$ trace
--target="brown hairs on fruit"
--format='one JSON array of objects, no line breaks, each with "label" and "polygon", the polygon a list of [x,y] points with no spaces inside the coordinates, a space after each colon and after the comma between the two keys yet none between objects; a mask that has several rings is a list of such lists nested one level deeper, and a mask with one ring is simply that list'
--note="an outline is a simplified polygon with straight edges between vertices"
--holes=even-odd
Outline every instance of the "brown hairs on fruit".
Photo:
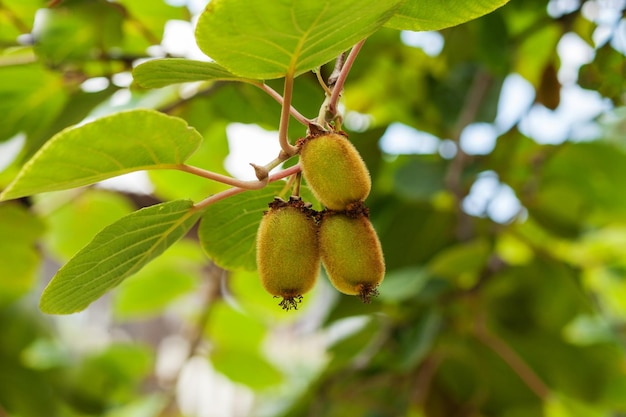
[{"label": "brown hairs on fruit", "polygon": [[376,233],[367,215],[367,210],[357,210],[350,212],[326,212],[321,222],[319,232],[319,238],[322,261],[330,281],[337,290],[347,295],[359,295],[364,302],[369,302],[371,297],[378,294],[377,287],[383,279],[385,274],[385,267],[382,249]]},{"label": "brown hairs on fruit", "polygon": [[300,141],[300,163],[304,178],[318,200],[329,209],[338,211],[345,210],[350,203],[362,201],[368,196],[371,188],[371,181],[369,173],[365,164],[357,150],[345,136],[335,133],[328,133],[320,136],[307,137]]},{"label": "brown hairs on fruit", "polygon": [[291,197],[288,203],[278,198],[269,204],[270,209],[264,215],[260,223],[257,235],[257,266],[262,285],[271,294],[282,299],[279,305],[285,310],[296,309],[304,293],[308,292],[314,285],[320,269],[320,255],[314,211],[297,197]]}]

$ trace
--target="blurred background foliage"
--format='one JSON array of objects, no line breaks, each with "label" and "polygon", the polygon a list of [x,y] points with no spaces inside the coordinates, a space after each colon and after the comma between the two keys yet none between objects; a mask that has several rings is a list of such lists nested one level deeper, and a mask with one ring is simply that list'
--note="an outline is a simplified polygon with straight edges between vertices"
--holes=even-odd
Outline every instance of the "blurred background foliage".
[{"label": "blurred background foliage", "polygon": [[[223,271],[208,260],[191,235],[81,314],[61,317],[43,316],[36,306],[45,282],[101,228],[137,208],[172,198],[201,198],[225,187],[178,173],[153,173],[86,188],[37,196],[0,204],[0,416],[20,417],[389,416],[613,417],[626,415],[626,192],[626,38],[625,1],[514,0],[484,18],[439,32],[415,33],[381,29],[366,42],[344,90],[345,127],[371,170],[374,186],[367,203],[384,248],[388,272],[377,299],[369,305],[332,291],[324,276],[297,312],[284,313],[262,289],[254,271]],[[180,56],[198,58],[192,35],[193,21],[206,2],[127,0],[0,0],[0,187],[5,187],[26,159],[58,131],[87,119],[130,108],[154,108],[185,119],[206,137],[202,148],[191,163],[225,173],[224,160],[235,153],[232,127],[242,123],[276,131],[280,109],[274,101],[253,86],[224,83],[178,85],[148,92],[132,85],[132,66],[149,57]],[[324,98],[313,73],[297,78],[293,105],[310,118],[316,115]],[[303,127],[294,122],[289,129],[292,140],[304,135]],[[320,70],[328,77],[333,63]],[[280,80],[269,83],[280,91]]]}]

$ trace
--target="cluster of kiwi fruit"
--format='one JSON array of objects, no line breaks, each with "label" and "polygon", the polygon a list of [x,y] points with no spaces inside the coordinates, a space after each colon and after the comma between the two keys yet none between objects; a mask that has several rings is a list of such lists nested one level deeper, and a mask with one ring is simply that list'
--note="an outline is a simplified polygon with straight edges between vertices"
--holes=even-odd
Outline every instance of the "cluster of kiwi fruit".
[{"label": "cluster of kiwi fruit", "polygon": [[377,295],[377,287],[384,277],[385,267],[381,245],[369,218],[369,211],[363,202],[369,194],[371,187],[371,179],[364,162],[356,149],[344,133],[320,132],[300,139],[297,144],[302,174],[312,192],[325,209],[320,212],[313,210],[311,204],[293,196],[287,201],[277,198],[270,204],[261,221],[257,235],[257,265],[263,287],[272,295],[283,298],[279,305],[285,310],[296,309],[304,294],[314,286],[322,263],[334,288],[345,294],[360,296],[364,302],[369,302],[372,296]]}]

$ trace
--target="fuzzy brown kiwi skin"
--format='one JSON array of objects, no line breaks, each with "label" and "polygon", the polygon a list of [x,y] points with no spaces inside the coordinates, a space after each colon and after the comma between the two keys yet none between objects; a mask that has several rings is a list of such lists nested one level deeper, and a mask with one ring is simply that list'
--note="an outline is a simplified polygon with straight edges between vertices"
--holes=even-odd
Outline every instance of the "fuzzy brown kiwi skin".
[{"label": "fuzzy brown kiwi skin", "polygon": [[362,201],[366,199],[371,189],[371,178],[364,162],[354,145],[343,134],[333,133],[325,133],[304,138],[298,141],[302,173],[309,186],[317,199],[330,210],[342,211],[351,203]]},{"label": "fuzzy brown kiwi skin", "polygon": [[319,239],[322,262],[330,281],[337,290],[345,294],[360,296],[363,302],[369,303],[372,296],[378,295],[377,287],[383,280],[385,273],[385,264],[381,245],[376,233],[369,219],[367,208],[361,204],[354,204],[350,210],[341,212],[328,211],[324,213],[319,229]]},{"label": "fuzzy brown kiwi skin", "polygon": [[302,299],[302,295],[311,290],[314,285],[320,269],[320,254],[317,236],[316,213],[306,204],[296,197],[292,197],[287,202],[277,198],[269,205],[270,209],[265,213],[260,223],[257,235],[257,266],[262,285],[273,296],[283,298],[279,304],[284,310],[296,309]]}]

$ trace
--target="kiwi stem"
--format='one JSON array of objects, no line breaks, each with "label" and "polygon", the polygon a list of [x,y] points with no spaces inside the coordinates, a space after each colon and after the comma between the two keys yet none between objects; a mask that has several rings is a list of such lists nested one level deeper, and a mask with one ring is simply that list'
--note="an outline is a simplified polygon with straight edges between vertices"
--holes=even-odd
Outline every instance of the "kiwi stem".
[{"label": "kiwi stem", "polygon": [[318,67],[316,71],[314,71],[317,77],[317,79],[320,85],[324,90],[327,97],[331,96],[332,94],[332,92],[328,86],[327,86],[322,77],[321,74],[320,68]]},{"label": "kiwi stem", "polygon": [[328,103],[328,112],[334,117],[337,113],[337,104],[343,88],[343,86],[360,50],[366,40],[364,38],[353,47],[347,57],[332,89],[332,94]]},{"label": "kiwi stem", "polygon": [[[252,85],[254,85],[262,90],[276,100],[279,104],[284,105],[284,101],[282,96],[268,85],[262,83],[258,84],[256,83]],[[311,121],[304,116],[292,106],[289,106],[290,114],[300,123],[305,126],[309,125]]]},{"label": "kiwi stem", "polygon": [[295,177],[295,181],[294,188],[292,194],[292,195],[300,197],[300,189],[302,174],[301,172],[298,172]]},{"label": "kiwi stem", "polygon": [[279,129],[279,141],[281,148],[285,154],[289,157],[293,156],[297,152],[297,148],[289,143],[288,138],[288,130],[290,111],[292,97],[293,91],[294,75],[291,70],[285,77],[283,99]]},{"label": "kiwi stem", "polygon": [[[248,190],[251,188],[243,188],[235,186],[235,187],[229,189],[210,196],[194,205],[194,210],[200,210],[206,207],[211,204],[229,197],[243,192]],[[299,164],[298,164],[291,167],[269,176],[264,185],[264,187],[268,183],[274,182],[294,174],[300,172],[301,169]]]},{"label": "kiwi stem", "polygon": [[263,180],[245,181],[230,177],[190,165],[182,164],[178,164],[173,167],[178,170],[226,184],[245,189],[260,189],[267,185],[267,177]]}]

